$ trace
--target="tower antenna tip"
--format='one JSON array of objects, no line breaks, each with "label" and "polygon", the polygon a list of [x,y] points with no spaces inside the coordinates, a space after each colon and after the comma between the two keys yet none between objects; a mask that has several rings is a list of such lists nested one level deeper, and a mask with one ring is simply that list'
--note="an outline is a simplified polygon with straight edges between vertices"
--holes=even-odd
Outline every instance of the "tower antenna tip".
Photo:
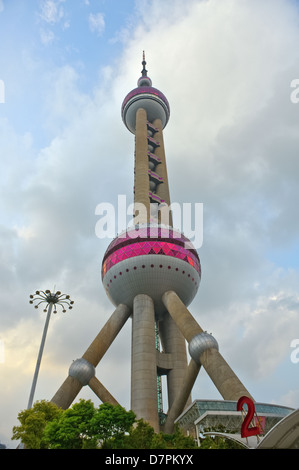
[{"label": "tower antenna tip", "polygon": [[145,51],[143,51],[143,57],[142,66],[143,64],[142,75],[143,77],[147,77],[147,71],[145,67],[146,66],[145,55]]}]

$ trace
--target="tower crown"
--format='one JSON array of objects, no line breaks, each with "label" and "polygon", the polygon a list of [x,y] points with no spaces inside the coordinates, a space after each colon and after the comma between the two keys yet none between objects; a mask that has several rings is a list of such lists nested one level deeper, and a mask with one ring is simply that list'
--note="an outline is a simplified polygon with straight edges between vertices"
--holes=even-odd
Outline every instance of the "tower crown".
[{"label": "tower crown", "polygon": [[139,108],[145,109],[147,113],[148,121],[152,122],[156,119],[160,119],[162,123],[163,128],[165,127],[169,119],[170,113],[170,109],[168,101],[162,92],[152,86],[152,81],[147,75],[147,71],[145,67],[146,63],[144,54],[143,52],[143,57],[142,66],[143,64],[142,74],[137,83],[138,87],[129,92],[122,104],[121,112],[123,121],[127,128],[135,135],[136,119],[136,113]]}]

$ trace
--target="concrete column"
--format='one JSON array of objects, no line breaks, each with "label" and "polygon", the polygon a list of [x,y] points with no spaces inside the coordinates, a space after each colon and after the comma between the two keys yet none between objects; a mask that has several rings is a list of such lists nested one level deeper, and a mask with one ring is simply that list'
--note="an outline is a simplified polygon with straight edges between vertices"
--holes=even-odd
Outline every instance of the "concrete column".
[{"label": "concrete column", "polygon": [[246,396],[255,401],[251,394],[250,394],[242,383],[219,352],[217,349],[210,349],[203,352],[200,357],[201,364],[208,374],[223,398],[226,400],[233,400],[238,401],[241,396]]},{"label": "concrete column", "polygon": [[[138,108],[136,115],[135,151],[135,178],[134,185],[135,189],[134,196],[136,222],[141,223],[147,223],[150,219],[150,208],[149,189],[148,158],[147,153],[148,149],[147,132],[147,112],[142,108]],[[143,204],[143,212],[138,214],[138,205]]]},{"label": "concrete column", "polygon": [[126,305],[120,304],[116,309],[99,333],[83,355],[82,357],[92,364],[95,368],[96,367],[120,331],[126,322],[130,315],[131,311]]},{"label": "concrete column", "polygon": [[[168,405],[170,409],[175,398],[183,383],[187,367],[187,361],[186,344],[185,339],[175,322],[169,314],[168,312],[165,312],[162,321],[159,322],[159,328],[161,341],[164,352],[171,354],[172,368],[168,371],[167,376]],[[187,396],[185,404],[186,404],[188,398]]]},{"label": "concrete column", "polygon": [[[253,398],[232,370],[217,349],[212,348],[204,351],[200,356],[200,363],[204,368],[220,393],[225,400],[237,400],[244,395]],[[188,342],[190,342],[193,337],[203,332],[202,328],[201,328],[180,299],[174,291],[168,291],[163,295],[162,299],[167,309],[174,320],[175,321]]]},{"label": "concrete column", "polygon": [[201,366],[191,359],[180,388],[177,391],[176,397],[169,410],[168,409],[167,418],[164,427],[164,432],[169,434],[173,432],[174,428],[174,422],[183,411],[196,379]]},{"label": "concrete column", "polygon": [[104,386],[95,376],[90,379],[90,380],[88,384],[89,386],[98,397],[103,403],[109,403],[113,405],[117,405],[119,404],[117,401]]},{"label": "concrete column", "polygon": [[154,305],[152,299],[146,295],[141,294],[136,296],[134,300],[132,322],[132,360],[131,383],[131,408],[139,419],[143,418],[146,421],[154,428],[155,432],[159,432],[158,404],[157,389],[157,371],[156,358],[155,335],[155,322]]},{"label": "concrete column", "polygon": [[185,338],[189,343],[194,336],[203,332],[202,328],[198,324],[187,308],[174,291],[168,291],[162,296],[162,300],[165,306]]},{"label": "concrete column", "polygon": [[51,402],[55,404],[59,407],[63,409],[67,409],[72,403],[81,390],[83,386],[78,380],[70,376],[68,376],[51,400]]},{"label": "concrete column", "polygon": [[[83,355],[82,357],[95,367],[96,367],[130,315],[130,310],[127,306],[120,304],[106,323],[100,332]],[[51,400],[51,401],[61,408],[66,409],[70,406],[82,388],[80,381],[69,375]]]},{"label": "concrete column", "polygon": [[[154,137],[160,144],[160,146],[156,148],[155,153],[161,160],[161,163],[157,165],[155,170],[157,174],[163,178],[163,183],[158,185],[156,193],[160,198],[164,200],[168,207],[171,205],[170,198],[170,194],[169,189],[167,169],[165,151],[163,135],[163,130],[162,123],[160,119],[156,119],[153,124],[158,130]],[[172,215],[170,211],[169,216],[169,225],[172,226]],[[165,222],[162,220],[163,224]]]}]

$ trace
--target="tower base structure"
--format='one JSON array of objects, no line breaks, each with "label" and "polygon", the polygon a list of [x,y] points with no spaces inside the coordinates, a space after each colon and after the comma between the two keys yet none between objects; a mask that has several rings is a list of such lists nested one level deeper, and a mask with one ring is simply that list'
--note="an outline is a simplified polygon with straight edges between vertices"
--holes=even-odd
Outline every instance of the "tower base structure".
[{"label": "tower base structure", "polygon": [[[219,352],[217,343],[213,336],[205,332],[191,314],[179,297],[173,290],[164,293],[162,300],[166,309],[165,318],[161,323],[161,333],[162,343],[165,348],[162,352],[158,351],[155,342],[156,321],[153,301],[148,295],[140,294],[135,297],[132,310],[122,304],[118,306],[110,318],[85,352],[82,357],[74,361],[69,368],[69,375],[53,397],[51,401],[61,408],[66,409],[70,406],[83,387],[87,385],[91,388],[101,401],[113,404],[119,404],[113,396],[95,376],[95,369],[107,351],[130,316],[132,317],[132,351],[131,390],[131,407],[138,420],[142,418],[152,426],[156,432],[162,430],[167,433],[172,433],[174,428],[174,422],[191,402],[191,392],[201,366],[205,369],[222,396],[224,400],[238,400],[242,395],[254,399],[240,381]],[[159,397],[157,386],[157,378],[164,374],[167,376],[168,394],[168,411],[166,415],[166,421],[162,425],[160,420]],[[185,339],[189,346],[190,361],[188,365],[185,344]],[[185,350],[185,355],[178,353],[177,348]],[[167,336],[165,330],[172,333]]]}]

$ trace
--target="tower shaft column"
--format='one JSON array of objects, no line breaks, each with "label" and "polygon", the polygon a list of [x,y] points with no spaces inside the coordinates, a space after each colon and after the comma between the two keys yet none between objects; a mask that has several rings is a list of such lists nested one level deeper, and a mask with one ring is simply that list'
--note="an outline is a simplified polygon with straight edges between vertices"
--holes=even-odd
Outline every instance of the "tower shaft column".
[{"label": "tower shaft column", "polygon": [[146,421],[154,428],[155,432],[159,432],[158,404],[157,387],[157,372],[156,357],[155,334],[155,322],[154,305],[152,300],[148,295],[141,294],[136,296],[134,300],[132,320],[132,345],[131,400],[131,408],[139,419],[143,418]]},{"label": "tower shaft column", "polygon": [[[135,207],[134,214],[136,218],[136,212],[139,211],[136,222],[141,223],[148,223],[150,218],[149,182],[148,169],[148,160],[147,153],[148,149],[147,134],[147,112],[142,108],[138,108],[136,115],[135,151],[135,180],[134,199]],[[142,204],[141,213],[138,207],[141,203]]]},{"label": "tower shaft column", "polygon": [[[162,123],[160,119],[156,119],[153,124],[159,131],[155,134],[155,139],[159,142],[160,146],[156,148],[155,153],[161,160],[161,162],[156,168],[156,173],[163,178],[163,183],[158,185],[156,193],[160,198],[164,200],[169,209],[171,203],[170,198],[167,170],[165,151],[163,135],[163,130]],[[172,215],[169,211],[169,221],[164,221],[162,218],[161,222],[172,226],[173,222],[172,219]]]}]

